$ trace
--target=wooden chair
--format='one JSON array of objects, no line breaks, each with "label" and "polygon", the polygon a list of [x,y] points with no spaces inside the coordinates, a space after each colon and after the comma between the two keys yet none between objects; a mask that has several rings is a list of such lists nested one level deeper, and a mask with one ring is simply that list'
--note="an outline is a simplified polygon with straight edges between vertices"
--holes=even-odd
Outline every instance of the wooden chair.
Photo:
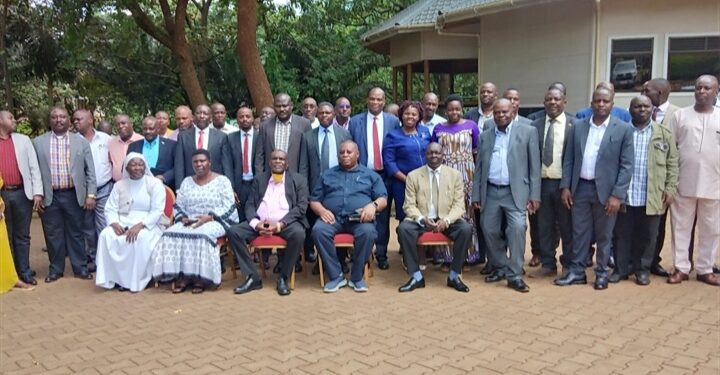
[{"label": "wooden chair", "polygon": [[453,241],[443,233],[439,233],[428,231],[426,231],[419,236],[416,242],[417,248],[418,253],[424,255],[424,253],[420,253],[423,246],[433,246],[446,245],[452,249]]},{"label": "wooden chair", "polygon": [[[259,260],[259,265],[262,277],[266,277],[265,263],[261,251],[264,250],[273,250],[277,253],[281,250],[285,250],[287,246],[286,240],[277,235],[273,235],[269,236],[257,236],[249,245],[249,250],[251,254],[255,253]],[[295,284],[295,272],[293,268],[290,278],[290,288],[294,290]],[[301,248],[300,255],[301,262],[304,262],[304,256]],[[305,275],[305,269],[301,272]]]},{"label": "wooden chair", "polygon": [[[346,248],[350,249],[354,247],[354,235],[347,233],[339,233],[334,236],[334,244],[336,248]],[[320,276],[320,282],[321,288],[325,286],[324,273],[324,269],[322,259],[318,251],[318,264]],[[371,257],[365,263],[363,278],[367,283],[368,278],[373,276],[373,272],[371,266],[370,268]]]}]

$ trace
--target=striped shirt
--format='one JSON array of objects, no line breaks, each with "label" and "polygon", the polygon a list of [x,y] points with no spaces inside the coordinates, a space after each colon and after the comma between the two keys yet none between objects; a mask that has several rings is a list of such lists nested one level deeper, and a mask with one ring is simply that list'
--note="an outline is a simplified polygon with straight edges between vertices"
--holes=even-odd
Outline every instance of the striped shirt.
[{"label": "striped shirt", "polygon": [[53,132],[51,136],[50,149],[50,166],[52,189],[66,189],[74,187],[70,172],[70,159],[71,155],[69,133],[67,131],[64,135],[59,136]]},{"label": "striped shirt", "polygon": [[647,184],[648,174],[647,176],[648,152],[649,144],[652,134],[652,126],[649,124],[642,129],[634,128],[633,137],[635,152],[633,175],[629,186],[627,206],[638,207],[646,206],[647,194]]},{"label": "striped shirt", "polygon": [[285,124],[278,119],[276,122],[276,128],[274,138],[275,149],[278,150],[288,151],[291,132],[291,119]]}]

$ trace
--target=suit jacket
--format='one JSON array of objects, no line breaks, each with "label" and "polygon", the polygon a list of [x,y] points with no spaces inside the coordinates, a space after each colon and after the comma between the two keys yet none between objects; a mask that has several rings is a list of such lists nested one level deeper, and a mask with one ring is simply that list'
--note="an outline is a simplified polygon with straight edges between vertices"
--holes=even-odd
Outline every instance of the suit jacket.
[{"label": "suit jacket", "polygon": [[[440,174],[438,184],[439,192],[437,213],[439,219],[447,219],[451,224],[462,218],[465,212],[464,183],[460,172],[450,167],[442,165],[439,170]],[[406,178],[405,201],[403,205],[403,210],[406,215],[405,220],[415,221],[421,217],[428,218],[428,205],[431,200],[430,181],[428,168],[426,164],[408,173]]]},{"label": "suit jacket", "polygon": [[[540,163],[541,163],[539,151],[537,130],[530,125],[519,122],[513,122],[508,145],[508,151],[507,160],[511,192],[515,204],[518,209],[524,211],[529,200],[541,201]],[[481,211],[485,206],[490,166],[491,160],[496,138],[495,132],[497,128],[493,127],[482,133],[478,149],[472,194],[472,201],[481,203]]]},{"label": "suit jacket", "polygon": [[[159,141],[158,158],[156,166],[157,167],[149,169],[154,176],[159,175],[163,175],[164,183],[169,186],[175,186],[175,170],[174,166],[175,160],[176,142],[172,140],[158,136]],[[142,154],[144,139],[131,143],[128,147],[128,153],[135,152]]]},{"label": "suit jacket", "polygon": [[[543,110],[543,116],[538,118],[531,123],[532,126],[537,129],[538,133],[538,140],[541,162],[542,164],[542,159],[544,144],[545,126],[546,120],[545,115]],[[566,117],[565,130],[565,134],[561,156],[560,162],[562,163],[567,145],[570,138],[571,134],[570,130],[572,126],[572,120],[574,117],[565,112]]]},{"label": "suit jacket", "polygon": [[[254,163],[256,172],[261,173],[270,169],[270,154],[276,148],[275,145],[276,115],[261,123],[258,135],[260,139],[258,146],[254,149],[255,158]],[[291,117],[291,133],[287,152],[288,158],[288,170],[295,172],[299,172],[302,139],[303,133],[311,129],[311,125],[308,119],[293,114]]]},{"label": "suit jacket", "polygon": [[[285,176],[285,194],[289,207],[289,212],[280,220],[287,225],[296,222],[300,222],[306,230],[309,226],[306,216],[306,212],[308,205],[309,190],[308,189],[307,180],[300,174],[290,171],[286,171]],[[262,172],[253,180],[252,191],[245,205],[245,213],[248,221],[257,217],[257,209],[262,201],[267,189],[271,174],[270,172]]]},{"label": "suit jacket", "polygon": [[[367,129],[367,121],[368,113],[367,111],[351,117],[349,127],[349,131],[354,141],[358,146],[360,155],[358,163],[364,166],[367,166],[368,156],[372,150],[368,150]],[[388,113],[383,112],[383,134],[381,135],[383,139],[392,130],[401,126],[398,118]]]},{"label": "suit jacket", "polygon": [[[485,121],[482,126],[482,132],[483,132],[491,128],[495,128],[496,126],[494,119],[494,118]],[[523,116],[518,116],[517,119],[516,123],[521,123],[525,125],[531,125],[532,121],[527,118]]]},{"label": "suit jacket", "polygon": [[[237,193],[239,194],[239,189],[242,184],[243,172],[243,144],[244,146],[243,136],[244,132],[242,130],[233,132],[227,135],[232,156],[233,164],[233,171],[232,176],[228,176],[231,180]],[[254,160],[255,150],[257,150],[259,143],[258,131],[252,128],[252,140],[251,149],[253,152],[248,155],[249,159],[248,166],[251,170],[255,177],[258,171],[255,169]]]},{"label": "suit jacket", "polygon": [[[611,115],[610,120],[601,142],[595,166],[595,183],[600,204],[605,204],[611,195],[625,202],[629,185],[632,177],[634,160],[633,129],[631,125]],[[567,143],[563,163],[563,177],[559,188],[569,188],[573,194],[576,190],[580,175],[585,147],[590,127],[590,117],[582,120],[575,120],[571,132],[571,141]]]},{"label": "suit jacket", "polygon": [[466,119],[469,119],[479,124],[480,123],[479,121],[481,117],[480,111],[479,107],[475,107],[466,112],[463,117]]},{"label": "suit jacket", "polygon": [[[547,114],[546,111],[543,109],[538,111],[530,113],[526,118],[533,122],[538,119],[543,118],[544,120]],[[566,116],[566,117],[573,118],[575,118],[575,114],[566,111],[564,112]]]},{"label": "suit jacket", "polygon": [[[183,131],[179,132],[175,153],[174,173],[176,189],[179,189],[182,182],[186,177],[194,175],[192,164],[192,155],[197,149],[197,145],[195,140],[196,128],[194,127]],[[208,127],[208,147],[207,149],[210,154],[213,171],[227,177],[233,182],[231,174],[233,170],[231,152],[228,141],[227,135],[211,127]]]},{"label": "suit jacket", "polygon": [[[70,147],[70,174],[75,188],[77,200],[80,206],[84,206],[87,195],[93,195],[97,194],[96,178],[91,149],[89,143],[82,137],[77,137],[72,134],[68,134]],[[50,150],[52,131],[49,131],[35,138],[33,142],[37,156],[38,163],[42,179],[44,194],[44,205],[49,206],[53,200],[53,195],[52,182],[50,168]]]},{"label": "suit jacket", "polygon": [[[313,189],[320,175],[321,171],[320,151],[318,145],[318,137],[321,126],[306,132],[303,136],[302,149],[300,161],[300,173],[307,178],[310,188]],[[340,144],[346,140],[352,139],[348,131],[336,125],[332,125],[335,138],[336,146],[339,149]]]},{"label": "suit jacket", "polygon": [[11,136],[15,151],[16,161],[23,181],[24,191],[27,198],[31,200],[34,195],[43,195],[43,183],[39,167],[37,155],[30,138],[25,135],[17,133],[12,133]]}]

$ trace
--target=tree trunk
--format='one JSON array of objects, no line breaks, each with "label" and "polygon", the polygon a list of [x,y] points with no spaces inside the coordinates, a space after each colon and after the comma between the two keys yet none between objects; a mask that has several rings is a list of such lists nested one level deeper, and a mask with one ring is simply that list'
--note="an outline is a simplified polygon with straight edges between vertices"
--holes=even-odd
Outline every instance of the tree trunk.
[{"label": "tree trunk", "polygon": [[5,44],[6,26],[8,18],[9,9],[9,0],[3,0],[3,10],[0,16],[0,72],[3,76],[5,96],[5,107],[12,111],[14,107],[12,87],[11,76],[10,78],[7,62],[7,53]]},{"label": "tree trunk", "polygon": [[180,82],[190,101],[191,108],[194,110],[199,104],[207,104],[203,90],[198,77],[188,45],[185,42],[184,45],[176,46],[177,47],[173,52],[176,57],[179,70]]},{"label": "tree trunk", "polygon": [[259,48],[258,50],[256,33],[257,23],[257,4],[256,0],[237,0],[236,4],[237,24],[237,51],[241,62],[242,68],[254,106],[258,110],[266,106],[272,106],[272,94],[266,74],[260,58]]}]

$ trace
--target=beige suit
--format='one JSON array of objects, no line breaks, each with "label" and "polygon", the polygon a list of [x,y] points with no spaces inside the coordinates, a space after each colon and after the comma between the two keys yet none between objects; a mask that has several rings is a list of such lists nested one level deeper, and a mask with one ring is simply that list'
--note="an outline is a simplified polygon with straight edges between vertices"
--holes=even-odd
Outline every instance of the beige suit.
[{"label": "beige suit", "polygon": [[[438,218],[445,219],[451,224],[460,219],[463,215],[465,211],[465,207],[463,191],[463,181],[460,172],[452,168],[445,166],[439,167],[440,175],[438,183],[439,192],[438,203]],[[406,216],[406,220],[416,221],[419,217],[428,217],[428,205],[431,199],[430,182],[428,168],[424,166],[410,172],[407,177],[406,184],[405,202],[403,206]]]},{"label": "beige suit", "polygon": [[18,166],[23,182],[25,195],[31,201],[34,195],[43,196],[43,187],[41,175],[36,152],[30,139],[25,135],[16,133],[12,133],[11,137],[15,148],[15,155]]}]

